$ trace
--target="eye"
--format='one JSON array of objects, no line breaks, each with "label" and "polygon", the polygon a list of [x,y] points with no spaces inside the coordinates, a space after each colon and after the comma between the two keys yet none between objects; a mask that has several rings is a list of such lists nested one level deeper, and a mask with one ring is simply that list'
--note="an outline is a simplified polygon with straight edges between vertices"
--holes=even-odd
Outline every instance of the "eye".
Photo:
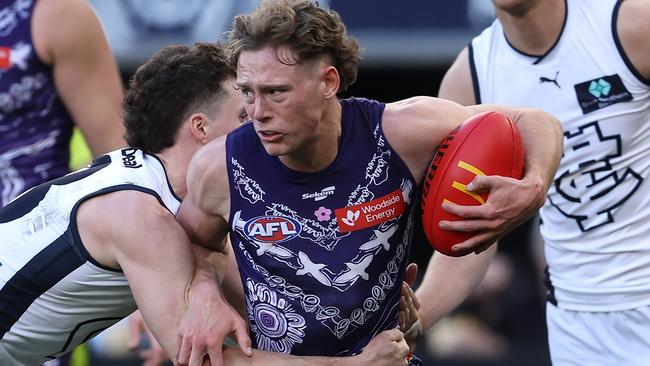
[{"label": "eye", "polygon": [[243,89],[240,89],[242,94],[246,100],[249,100],[254,98],[254,95],[252,90],[251,89],[247,89],[241,88]]},{"label": "eye", "polygon": [[247,113],[245,109],[241,109],[243,110],[240,112],[238,119],[239,118],[240,123],[243,123],[249,120],[248,114]]}]

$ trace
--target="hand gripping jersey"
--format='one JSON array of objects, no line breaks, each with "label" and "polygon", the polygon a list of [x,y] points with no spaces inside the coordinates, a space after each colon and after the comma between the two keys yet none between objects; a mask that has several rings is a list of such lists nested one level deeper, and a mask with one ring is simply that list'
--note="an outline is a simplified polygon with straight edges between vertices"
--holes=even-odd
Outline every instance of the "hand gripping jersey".
[{"label": "hand gripping jersey", "polygon": [[42,63],[35,51],[31,30],[31,22],[35,0],[3,0],[0,6],[0,207],[4,206],[13,198],[27,189],[54,178],[59,177],[69,172],[69,144],[73,123],[56,90],[51,67]]},{"label": "hand gripping jersey", "polygon": [[615,29],[619,2],[605,1],[572,0],[567,2],[567,18],[557,43],[543,56],[535,57],[521,53],[510,46],[498,21],[471,42],[470,60],[478,102],[533,106],[550,112],[561,120],[564,132],[564,153],[547,201],[540,213],[542,221],[541,232],[545,241],[545,252],[550,274],[550,301],[565,309],[588,311],[611,311],[636,308],[650,303],[650,186],[647,181],[650,171],[650,80],[645,79],[636,71],[623,51]]},{"label": "hand gripping jersey", "polygon": [[303,355],[349,355],[359,352],[377,332],[396,326],[399,296],[409,249],[409,208],[413,199],[414,181],[405,164],[388,143],[382,132],[381,121],[384,105],[374,101],[353,98],[342,101],[342,133],[338,155],[330,166],[319,172],[305,173],[291,170],[265,151],[251,124],[245,125],[228,135],[227,142],[231,203],[230,224],[232,229],[231,237],[245,292],[251,335],[255,347],[265,350]]},{"label": "hand gripping jersey", "polygon": [[76,223],[76,211],[80,204],[89,198],[120,190],[137,190],[154,196],[173,213],[177,212],[180,200],[171,189],[162,163],[154,156],[135,149],[121,149],[98,158],[88,167],[29,190],[0,211],[0,365],[37,365],[71,350],[134,311],[136,306],[124,274],[120,271],[103,266],[91,258],[80,239]]}]

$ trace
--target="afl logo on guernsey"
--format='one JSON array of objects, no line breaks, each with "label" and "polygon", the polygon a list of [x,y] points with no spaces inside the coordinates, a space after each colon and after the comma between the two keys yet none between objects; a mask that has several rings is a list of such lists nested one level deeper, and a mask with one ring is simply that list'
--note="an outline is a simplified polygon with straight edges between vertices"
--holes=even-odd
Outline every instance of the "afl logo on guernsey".
[{"label": "afl logo on guernsey", "polygon": [[244,232],[246,236],[253,240],[264,242],[269,242],[276,243],[290,240],[297,236],[301,231],[301,226],[298,221],[290,218],[278,216],[261,216],[250,219],[244,224]]}]

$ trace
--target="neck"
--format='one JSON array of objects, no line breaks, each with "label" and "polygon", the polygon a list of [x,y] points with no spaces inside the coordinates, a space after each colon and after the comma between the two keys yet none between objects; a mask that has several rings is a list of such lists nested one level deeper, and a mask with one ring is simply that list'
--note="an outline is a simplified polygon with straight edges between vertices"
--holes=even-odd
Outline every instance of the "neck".
[{"label": "neck", "polygon": [[314,172],[323,170],[331,164],[337,157],[342,133],[342,108],[337,98],[333,98],[326,103],[328,103],[321,117],[316,130],[312,133],[310,138],[304,142],[302,147],[289,155],[284,155],[279,157],[280,161],[288,167],[294,170],[304,172]]},{"label": "neck", "polygon": [[495,12],[501,23],[509,43],[518,50],[524,53],[534,55],[543,55],[553,46],[559,37],[563,26],[566,13],[566,5],[565,0],[544,0],[536,2],[529,8],[524,11],[520,12],[509,11],[504,9],[495,8]]},{"label": "neck", "polygon": [[193,152],[185,151],[175,146],[164,150],[156,155],[163,163],[168,179],[173,190],[178,197],[184,198],[187,192],[186,178],[187,168],[190,162]]}]

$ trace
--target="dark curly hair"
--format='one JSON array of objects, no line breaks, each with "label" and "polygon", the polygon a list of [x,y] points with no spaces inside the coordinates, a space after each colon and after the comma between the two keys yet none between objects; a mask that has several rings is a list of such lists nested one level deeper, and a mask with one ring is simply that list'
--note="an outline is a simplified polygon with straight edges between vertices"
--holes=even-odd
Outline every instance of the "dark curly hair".
[{"label": "dark curly hair", "polygon": [[279,58],[280,62],[291,64],[306,62],[325,56],[330,57],[333,66],[338,70],[340,77],[340,91],[344,91],[355,82],[361,57],[358,42],[347,35],[346,28],[337,12],[320,8],[317,3],[311,0],[264,0],[253,13],[240,15],[234,18],[233,28],[229,33],[228,51],[231,55],[231,64],[235,67],[242,51],[254,51],[270,46],[276,49],[282,46],[288,46],[294,53],[295,59],[293,63]]},{"label": "dark curly hair", "polygon": [[156,153],[173,146],[183,121],[193,112],[205,104],[214,102],[226,93],[222,88],[223,81],[235,77],[235,70],[229,65],[227,57],[222,45],[209,43],[197,43],[192,46],[173,45],[164,47],[149,60],[137,69],[129,83],[122,106],[126,130],[125,139],[129,146],[140,148],[151,153]]}]

